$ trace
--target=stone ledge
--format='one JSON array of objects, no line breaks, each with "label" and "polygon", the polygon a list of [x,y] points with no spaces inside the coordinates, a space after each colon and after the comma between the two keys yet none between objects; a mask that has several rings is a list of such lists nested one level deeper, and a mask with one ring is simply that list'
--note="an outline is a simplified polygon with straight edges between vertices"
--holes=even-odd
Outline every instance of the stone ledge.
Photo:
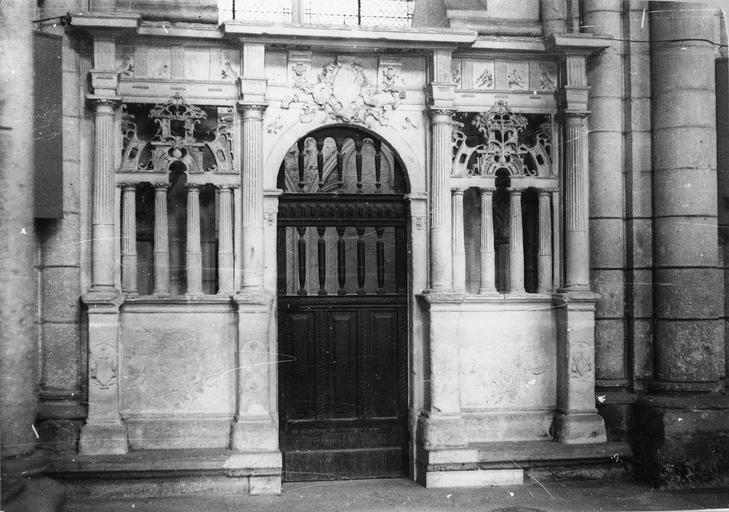
[{"label": "stone ledge", "polygon": [[[255,454],[241,454],[228,449],[172,449],[168,450],[136,450],[120,455],[90,455],[66,454],[53,457],[49,460],[47,473],[63,479],[74,478],[101,478],[105,476],[111,476],[115,478],[133,478],[157,476],[179,476],[184,473],[199,475],[217,475],[224,476],[231,468],[229,460],[235,456],[244,456],[241,461],[252,461]],[[249,468],[243,468],[236,464],[237,476],[246,469],[250,469],[251,474],[262,475],[281,475],[280,461],[277,466],[272,459],[270,467],[262,467],[261,463]],[[265,456],[269,452],[262,452],[260,456]]]}]

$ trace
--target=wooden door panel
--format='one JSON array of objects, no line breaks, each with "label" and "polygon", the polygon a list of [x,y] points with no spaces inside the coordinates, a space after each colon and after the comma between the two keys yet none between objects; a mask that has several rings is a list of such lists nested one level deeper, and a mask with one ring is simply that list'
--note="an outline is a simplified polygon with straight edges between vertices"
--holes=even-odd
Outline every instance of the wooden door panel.
[{"label": "wooden door panel", "polygon": [[328,373],[330,377],[328,393],[330,418],[357,418],[361,412],[357,398],[358,355],[357,350],[357,313],[353,311],[333,311],[328,313],[329,327],[329,340],[330,353]]}]

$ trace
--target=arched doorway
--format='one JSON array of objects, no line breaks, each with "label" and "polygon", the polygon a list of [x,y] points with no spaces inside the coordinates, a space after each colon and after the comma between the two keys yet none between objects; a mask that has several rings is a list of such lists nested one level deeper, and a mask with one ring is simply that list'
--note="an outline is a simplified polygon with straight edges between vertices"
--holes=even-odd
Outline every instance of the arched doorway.
[{"label": "arched doorway", "polygon": [[338,126],[319,129],[302,138],[288,151],[279,171],[278,187],[284,191],[279,202],[278,227],[278,328],[279,336],[280,444],[284,459],[284,477],[287,481],[390,477],[407,475],[407,362],[408,288],[407,179],[400,159],[388,144],[370,132],[360,128]]}]

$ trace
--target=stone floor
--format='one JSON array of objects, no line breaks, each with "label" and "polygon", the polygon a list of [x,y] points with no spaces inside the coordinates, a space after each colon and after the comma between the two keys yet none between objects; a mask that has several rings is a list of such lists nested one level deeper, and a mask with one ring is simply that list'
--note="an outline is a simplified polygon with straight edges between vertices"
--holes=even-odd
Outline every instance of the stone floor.
[{"label": "stone floor", "polygon": [[157,498],[93,499],[74,497],[67,499],[63,512],[231,512],[235,511],[282,512],[314,511],[318,512],[381,511],[393,512],[408,511],[430,512],[441,511],[534,512],[556,511],[564,512],[607,511],[729,510],[729,488],[700,489],[676,491],[654,490],[647,486],[627,481],[598,482],[594,481],[547,483],[532,482],[523,486],[476,489],[426,489],[411,481],[403,479],[334,482],[296,483],[285,484],[281,495],[266,496],[230,495],[220,494],[204,496],[199,495]]}]

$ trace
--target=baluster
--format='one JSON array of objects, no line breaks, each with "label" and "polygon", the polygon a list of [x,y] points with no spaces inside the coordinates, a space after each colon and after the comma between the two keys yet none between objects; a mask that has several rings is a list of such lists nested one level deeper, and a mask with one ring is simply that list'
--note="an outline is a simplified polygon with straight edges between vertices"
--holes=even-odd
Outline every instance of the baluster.
[{"label": "baluster", "polygon": [[154,295],[165,295],[169,294],[169,252],[167,198],[167,192],[169,187],[168,183],[155,183],[155,207],[154,230]]},{"label": "baluster", "polygon": [[356,182],[357,189],[357,193],[363,193],[362,186],[363,188],[362,177],[362,153],[363,139],[359,138],[354,140],[356,152],[356,176],[357,184]]},{"label": "baluster", "polygon": [[307,228],[304,226],[297,226],[296,228],[299,236],[298,243],[298,268],[299,286],[298,295],[307,295],[306,280],[306,260],[307,256],[306,251],[306,242],[305,237]]},{"label": "baluster", "polygon": [[124,184],[122,188],[123,195],[122,214],[121,261],[122,259],[122,288],[125,293],[137,293],[137,262],[136,239],[136,184]]},{"label": "baluster", "polygon": [[337,137],[335,140],[337,151],[337,183],[338,189],[342,189],[344,185],[343,172],[344,172],[343,165],[343,147],[344,139],[341,137]]},{"label": "baluster", "polygon": [[358,237],[357,244],[357,265],[358,287],[358,295],[365,295],[364,283],[365,285],[365,243],[364,239],[365,227],[356,227]]},{"label": "baluster", "polygon": [[381,142],[378,138],[374,140],[375,156],[374,162],[375,164],[375,183],[376,191],[379,192],[381,191]]},{"label": "baluster", "polygon": [[186,265],[187,294],[191,295],[202,294],[202,254],[200,232],[200,215],[199,200],[200,184],[188,184],[187,205],[187,226]]},{"label": "baluster", "polygon": [[300,192],[303,192],[305,187],[304,175],[305,169],[305,138],[302,138],[297,141],[298,153],[298,168],[299,180],[298,185]]},{"label": "baluster", "polygon": [[378,294],[384,294],[384,271],[385,267],[384,246],[384,240],[383,238],[384,230],[383,226],[375,228],[377,237],[376,246],[377,272]]},{"label": "baluster", "polygon": [[327,295],[326,286],[326,242],[324,238],[326,227],[317,226],[317,231],[319,238],[317,243],[318,253],[318,268],[319,286],[318,295],[322,296]]},{"label": "baluster", "polygon": [[346,282],[346,243],[344,239],[345,227],[337,227],[338,239],[337,244],[338,266],[338,285],[339,283],[338,295],[346,295],[346,290],[345,286]]},{"label": "baluster", "polygon": [[324,178],[323,174],[324,168],[324,152],[323,154],[324,138],[316,139],[317,155],[318,181],[318,189],[321,193],[324,188]]}]

